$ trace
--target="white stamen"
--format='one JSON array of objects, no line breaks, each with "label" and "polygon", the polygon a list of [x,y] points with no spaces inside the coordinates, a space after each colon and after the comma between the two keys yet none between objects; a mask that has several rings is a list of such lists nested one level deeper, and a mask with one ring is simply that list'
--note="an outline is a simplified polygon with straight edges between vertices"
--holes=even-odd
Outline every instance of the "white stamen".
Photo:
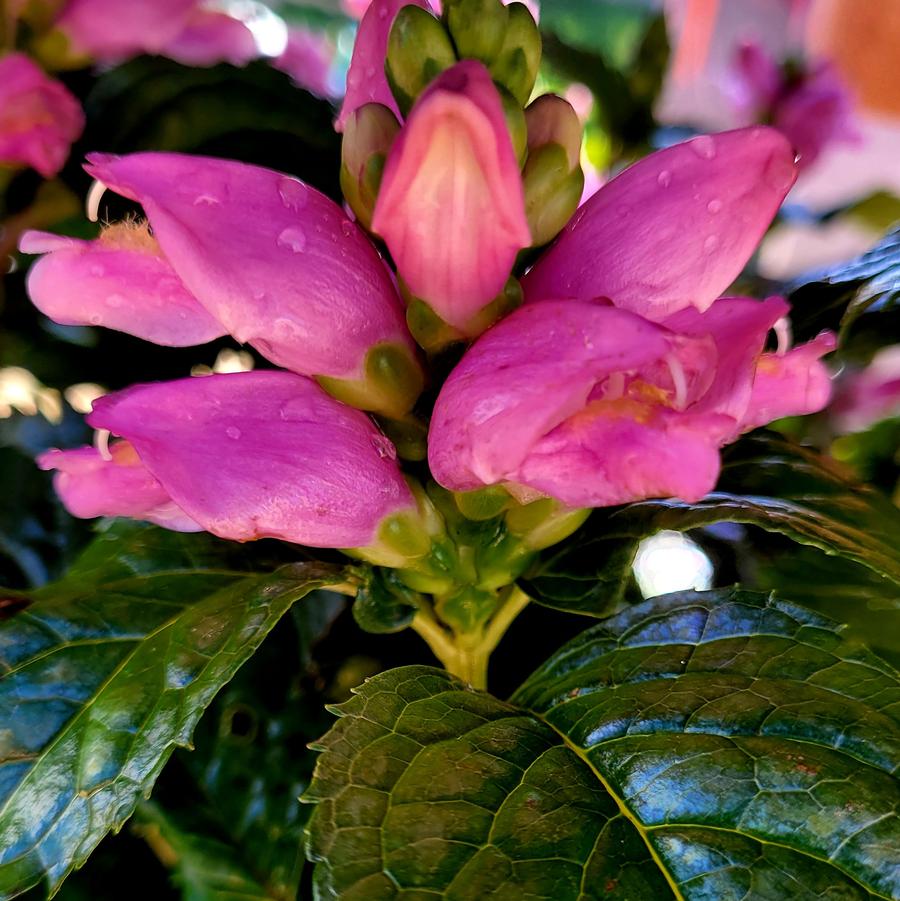
[{"label": "white stamen", "polygon": [[675,408],[681,410],[686,406],[687,398],[687,382],[685,373],[682,365],[679,359],[673,354],[666,354],[665,361],[671,375],[675,392],[674,403]]},{"label": "white stamen", "polygon": [[792,330],[790,320],[786,317],[782,317],[774,323],[773,327],[777,340],[777,344],[776,355],[783,356],[792,347]]},{"label": "white stamen", "polygon": [[622,372],[615,372],[610,375],[606,382],[603,398],[605,400],[617,400],[624,396],[625,388],[625,374]]},{"label": "white stamen", "polygon": [[99,218],[99,207],[101,199],[108,188],[104,183],[99,180],[95,179],[88,190],[85,201],[86,209],[86,215],[91,222],[96,222]]},{"label": "white stamen", "polygon": [[102,459],[106,461],[112,461],[112,455],[109,449],[109,439],[111,434],[109,430],[99,429],[95,431],[93,440],[94,446],[99,453]]}]

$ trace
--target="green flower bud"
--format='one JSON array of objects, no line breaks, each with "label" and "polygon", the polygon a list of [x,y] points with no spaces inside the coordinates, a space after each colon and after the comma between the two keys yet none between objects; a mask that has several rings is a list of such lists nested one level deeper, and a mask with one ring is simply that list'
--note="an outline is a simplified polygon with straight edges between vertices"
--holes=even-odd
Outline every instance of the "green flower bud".
[{"label": "green flower bud", "polygon": [[508,21],[503,43],[497,55],[489,65],[489,69],[494,80],[505,87],[516,99],[521,107],[526,104],[534,86],[541,60],[541,40],[537,25],[527,7],[520,3],[512,3],[507,7]]},{"label": "green flower bud", "polygon": [[455,64],[457,59],[451,40],[442,23],[426,10],[413,4],[400,8],[389,33],[385,70],[393,94],[402,113],[406,115],[419,94],[439,73]]},{"label": "green flower bud", "polygon": [[444,4],[444,17],[460,58],[475,58],[490,66],[501,51],[508,26],[509,13],[505,5],[499,0],[448,0]]},{"label": "green flower bud", "polygon": [[376,103],[368,103],[355,110],[346,120],[343,133],[340,178],[341,188],[348,203],[362,225],[369,229],[387,154],[400,128],[399,122],[387,107]]},{"label": "green flower bud", "polygon": [[324,376],[317,376],[318,383],[334,397],[352,406],[396,419],[402,419],[413,406],[424,386],[424,377],[420,364],[409,349],[399,344],[383,343],[374,346],[366,354],[364,365],[364,377],[361,381]]},{"label": "green flower bud", "polygon": [[527,126],[529,155],[523,171],[526,212],[534,246],[541,246],[554,238],[569,220],[577,208],[583,191],[584,177],[580,165],[582,126],[572,106],[565,100],[549,93],[540,97],[527,107],[524,114]]},{"label": "green flower bud", "polygon": [[585,522],[591,511],[586,508],[568,508],[551,498],[541,498],[530,503],[513,507],[506,513],[506,522],[510,532],[521,539],[524,545],[533,551],[542,550],[563,540],[572,534]]},{"label": "green flower bud", "polygon": [[507,491],[501,486],[490,486],[482,489],[466,492],[454,492],[454,501],[461,514],[470,520],[479,521],[488,520],[500,515],[512,504],[513,500]]}]

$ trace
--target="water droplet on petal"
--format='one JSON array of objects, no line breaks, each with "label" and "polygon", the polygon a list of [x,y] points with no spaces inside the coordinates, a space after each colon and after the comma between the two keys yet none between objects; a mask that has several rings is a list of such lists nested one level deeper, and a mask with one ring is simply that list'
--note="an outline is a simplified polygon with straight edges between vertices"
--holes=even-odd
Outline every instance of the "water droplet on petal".
[{"label": "water droplet on petal", "polygon": [[715,235],[710,235],[705,239],[703,247],[705,252],[709,254],[714,252],[719,247],[719,238]]},{"label": "water droplet on petal", "polygon": [[375,74],[376,74],[376,70],[374,66],[370,66],[365,69],[366,78],[370,79],[374,78]]},{"label": "water droplet on petal", "polygon": [[106,298],[106,304],[111,307],[120,307],[125,302],[125,298],[121,295],[117,294],[112,294]]},{"label": "water droplet on petal", "polygon": [[688,141],[688,145],[701,159],[710,160],[714,158],[716,154],[715,140],[709,135],[701,135]]},{"label": "water droplet on petal", "polygon": [[372,437],[372,443],[379,457],[383,459],[396,459],[396,451],[391,441],[386,436],[378,434]]},{"label": "water droplet on petal", "polygon": [[94,277],[102,277],[105,273],[104,267],[98,264],[94,264],[89,267],[89,274]]},{"label": "water droplet on petal", "polygon": [[240,429],[234,426],[230,426],[226,428],[225,433],[227,437],[233,440],[237,440],[241,437],[241,433]]},{"label": "water droplet on petal", "polygon": [[306,236],[300,228],[296,227],[290,227],[283,230],[278,237],[277,242],[280,247],[288,248],[295,253],[300,253],[306,248]]},{"label": "water droplet on petal", "polygon": [[386,6],[382,5],[378,11],[378,16],[381,20],[387,18],[388,10]]},{"label": "water droplet on petal", "polygon": [[211,206],[220,204],[220,199],[209,193],[205,193],[197,196],[193,202],[195,206],[200,205],[206,205]]},{"label": "water droplet on petal", "polygon": [[298,323],[292,319],[284,318],[276,318],[273,323],[274,336],[281,342],[303,341],[309,338],[308,332]]},{"label": "water droplet on petal", "polygon": [[795,163],[779,154],[773,154],[766,163],[763,175],[765,182],[773,189],[778,192],[787,191],[793,183],[796,170]]},{"label": "water droplet on petal", "polygon": [[344,236],[348,237],[352,235],[354,231],[354,227],[353,223],[349,220],[346,219],[341,222],[341,230]]},{"label": "water droplet on petal", "polygon": [[301,209],[306,205],[308,198],[308,189],[306,185],[297,179],[288,177],[284,177],[279,180],[278,187],[278,193],[284,205],[288,208],[296,211]]},{"label": "water droplet on petal", "polygon": [[716,214],[720,212],[722,208],[722,201],[714,197],[707,205],[708,212],[712,214]]},{"label": "water droplet on petal", "polygon": [[670,185],[672,176],[670,170],[662,170],[659,174],[657,178],[658,184],[662,187],[667,187]]}]

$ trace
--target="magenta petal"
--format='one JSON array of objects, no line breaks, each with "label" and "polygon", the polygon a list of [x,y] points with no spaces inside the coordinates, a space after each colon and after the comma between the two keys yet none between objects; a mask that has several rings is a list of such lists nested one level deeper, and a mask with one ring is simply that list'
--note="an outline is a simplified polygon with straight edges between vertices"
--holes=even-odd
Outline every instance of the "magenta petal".
[{"label": "magenta petal", "polygon": [[161,49],[164,55],[183,64],[193,66],[211,66],[221,62],[241,67],[261,55],[253,34],[242,21],[225,13],[201,8],[192,14],[181,31]]},{"label": "magenta petal", "polygon": [[139,153],[121,157],[91,154],[87,170],[110,188],[142,204],[164,255],[188,290],[237,340],[250,343],[274,362],[298,373],[346,378],[359,378],[366,352],[377,342],[392,342],[412,348],[401,302],[386,266],[363,232],[330,199],[296,179],[271,170],[230,161],[170,153]]},{"label": "magenta petal", "polygon": [[384,237],[401,277],[414,295],[427,301],[445,321],[462,329],[475,314],[503,290],[518,251],[531,243],[520,172],[497,90],[482,62],[466,60],[443,72],[416,101],[404,126],[389,153],[372,221],[373,230]]},{"label": "magenta petal", "polygon": [[137,386],[96,400],[88,420],[94,427],[107,429],[132,443],[144,464],[179,507],[211,533],[234,540],[274,537],[305,545],[328,547],[354,547],[370,544],[383,517],[414,505],[395,458],[394,448],[365,415],[332,399],[309,378],[285,372],[256,371]]},{"label": "magenta petal", "polygon": [[609,297],[616,306],[659,320],[691,305],[704,311],[730,285],[750,257],[796,177],[795,154],[788,141],[774,129],[758,127],[699,137],[653,154],[634,164],[600,190],[578,210],[553,246],[539,260],[523,281],[527,300]]},{"label": "magenta petal", "polygon": [[720,467],[719,446],[724,433],[732,429],[734,423],[728,416],[661,413],[646,422],[628,416],[584,415],[575,417],[557,427],[536,444],[512,480],[551,496],[572,507],[595,507],[616,505],[643,499],[675,497],[690,502],[696,501],[714,489]]},{"label": "magenta petal", "polygon": [[429,4],[424,0],[372,0],[365,11],[360,22],[348,71],[345,97],[335,127],[338,132],[343,131],[347,119],[356,109],[369,102],[379,103],[389,108],[399,120],[400,112],[389,86],[384,68],[389,33],[398,12],[403,6],[414,5],[430,10]]},{"label": "magenta petal", "polygon": [[46,178],[56,175],[67,159],[71,145],[80,135],[84,126],[84,114],[76,98],[58,81],[48,76],[28,57],[21,53],[11,53],[0,58],[0,164],[29,165]]},{"label": "magenta petal", "polygon": [[330,40],[322,33],[294,26],[289,31],[287,47],[281,55],[270,62],[272,66],[288,74],[297,85],[322,97],[332,97],[334,92],[330,84],[330,76],[336,50]]},{"label": "magenta petal", "polygon": [[642,368],[665,356],[673,348],[668,331],[635,315],[596,303],[549,301],[543,304],[523,307],[490,329],[471,347],[445,383],[436,402],[429,433],[429,465],[436,480],[449,489],[468,490],[510,479],[523,463],[533,446],[546,434],[585,406],[595,385],[611,373]]},{"label": "magenta petal", "polygon": [[103,325],[166,346],[189,346],[211,341],[227,333],[185,288],[164,257],[148,249],[127,246],[105,239],[86,241],[33,231],[24,233],[20,241],[20,251],[27,253],[46,253],[31,268],[28,275],[28,293],[35,306],[55,322],[66,325]]},{"label": "magenta petal", "polygon": [[167,45],[181,33],[198,4],[196,0],[129,0],[125,7],[120,0],[68,0],[55,25],[67,35],[75,52],[90,55],[99,61],[115,62],[140,53],[163,53]]},{"label": "magenta petal", "polygon": [[803,415],[819,411],[827,405],[831,396],[832,386],[827,368],[820,361],[821,357],[835,350],[837,342],[833,332],[823,332],[814,339],[783,354],[765,353],[757,364],[749,406],[741,423],[741,430],[746,431],[786,416]]},{"label": "magenta petal", "polygon": [[715,375],[703,397],[692,408],[692,413],[714,412],[732,416],[736,426],[743,417],[750,402],[756,363],[763,350],[769,333],[777,321],[788,314],[789,306],[782,298],[772,297],[764,301],[747,298],[720,298],[702,313],[693,308],[687,308],[665,320],[665,326],[680,334],[697,337],[710,336],[714,342],[717,353]]},{"label": "magenta petal", "polygon": [[126,441],[111,446],[111,459],[104,459],[94,447],[84,447],[72,450],[51,450],[39,455],[37,462],[42,470],[55,470],[54,487],[69,512],[78,518],[91,518],[101,516],[120,516],[149,521],[177,531],[197,531],[201,528],[173,503],[164,488],[141,463]]}]

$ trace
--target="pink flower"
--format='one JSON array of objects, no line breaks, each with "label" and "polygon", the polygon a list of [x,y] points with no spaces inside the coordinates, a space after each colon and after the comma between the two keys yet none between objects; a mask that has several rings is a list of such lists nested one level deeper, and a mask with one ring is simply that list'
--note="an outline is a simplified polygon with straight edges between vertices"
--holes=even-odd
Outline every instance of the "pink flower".
[{"label": "pink flower", "polygon": [[229,161],[167,153],[141,153],[120,157],[94,153],[86,169],[104,185],[143,206],[153,234],[140,227],[119,226],[90,243],[26,233],[21,244],[23,251],[51,251],[33,270],[29,283],[35,303],[59,322],[107,325],[162,344],[191,344],[227,333],[255,347],[270,360],[297,373],[360,383],[367,379],[366,360],[374,347],[392,348],[417,371],[414,346],[405,325],[402,305],[387,268],[363,232],[328,198],[298,180],[270,170]]},{"label": "pink flower", "polygon": [[414,5],[430,10],[427,0],[372,0],[363,13],[361,4],[356,7],[362,14],[348,71],[345,97],[335,126],[338,131],[343,131],[346,120],[357,109],[368,102],[377,102],[387,107],[399,118],[400,112],[387,81],[384,69],[389,33],[397,14],[403,6]]},{"label": "pink flower", "polygon": [[464,491],[504,483],[514,490],[549,495],[572,507],[613,505],[651,497],[677,497],[694,502],[713,489],[719,472],[719,448],[769,417],[811,412],[828,402],[828,375],[818,357],[834,348],[833,336],[826,335],[781,357],[761,353],[769,330],[787,311],[787,303],[775,297],[763,302],[742,298],[719,299],[705,314],[687,309],[661,324],[599,301],[551,300],[523,307],[482,335],[451,374],[437,399],[429,435],[429,461],[433,475],[446,488]]},{"label": "pink flower", "polygon": [[614,305],[657,321],[689,306],[705,311],[732,282],[750,258],[797,176],[793,150],[787,140],[774,129],[758,127],[698,137],[647,156],[604,185],[581,206],[559,237],[523,279],[526,300],[609,298]]},{"label": "pink flower", "polygon": [[384,517],[414,508],[414,501],[396,462],[394,448],[366,415],[334,400],[308,378],[284,372],[258,371],[135,386],[97,400],[87,422],[126,439],[111,445],[108,459],[92,448],[47,452],[38,459],[42,468],[56,470],[55,485],[69,511],[78,516],[123,515],[181,530],[205,529],[220,537],[241,541],[267,537],[318,547],[357,547],[371,544]]},{"label": "pink flower", "polygon": [[13,53],[0,58],[0,165],[29,165],[46,178],[54,176],[63,166],[69,154],[71,145],[80,135],[84,127],[84,115],[75,97],[59,82],[49,77],[23,53]]},{"label": "pink flower", "polygon": [[189,17],[183,29],[159,50],[162,54],[185,65],[201,67],[215,65],[221,62],[226,62],[236,66],[242,66],[262,55],[253,34],[243,22],[225,13],[200,8]]},{"label": "pink flower", "polygon": [[866,430],[884,419],[900,416],[900,343],[880,349],[864,369],[852,371],[839,380],[837,394],[829,411],[839,432],[846,433]]},{"label": "pink flower", "polygon": [[518,251],[531,243],[519,166],[503,113],[500,97],[484,64],[466,59],[439,75],[415,103],[404,126],[389,152],[372,222],[373,230],[384,238],[402,277],[412,294],[425,300],[445,321],[465,332],[468,321],[503,290]]},{"label": "pink flower", "polygon": [[738,50],[735,68],[738,79],[737,105],[747,120],[766,121],[785,134],[799,153],[799,165],[806,169],[818,158],[825,147],[836,141],[855,141],[858,136],[853,123],[853,104],[849,92],[833,65],[824,61],[804,70],[793,71],[780,67],[761,45],[745,41]]},{"label": "pink flower", "polygon": [[284,53],[271,61],[274,67],[288,74],[298,86],[322,97],[332,96],[334,92],[330,87],[329,80],[335,53],[335,49],[330,40],[322,34],[295,27],[289,30],[288,43]]}]

